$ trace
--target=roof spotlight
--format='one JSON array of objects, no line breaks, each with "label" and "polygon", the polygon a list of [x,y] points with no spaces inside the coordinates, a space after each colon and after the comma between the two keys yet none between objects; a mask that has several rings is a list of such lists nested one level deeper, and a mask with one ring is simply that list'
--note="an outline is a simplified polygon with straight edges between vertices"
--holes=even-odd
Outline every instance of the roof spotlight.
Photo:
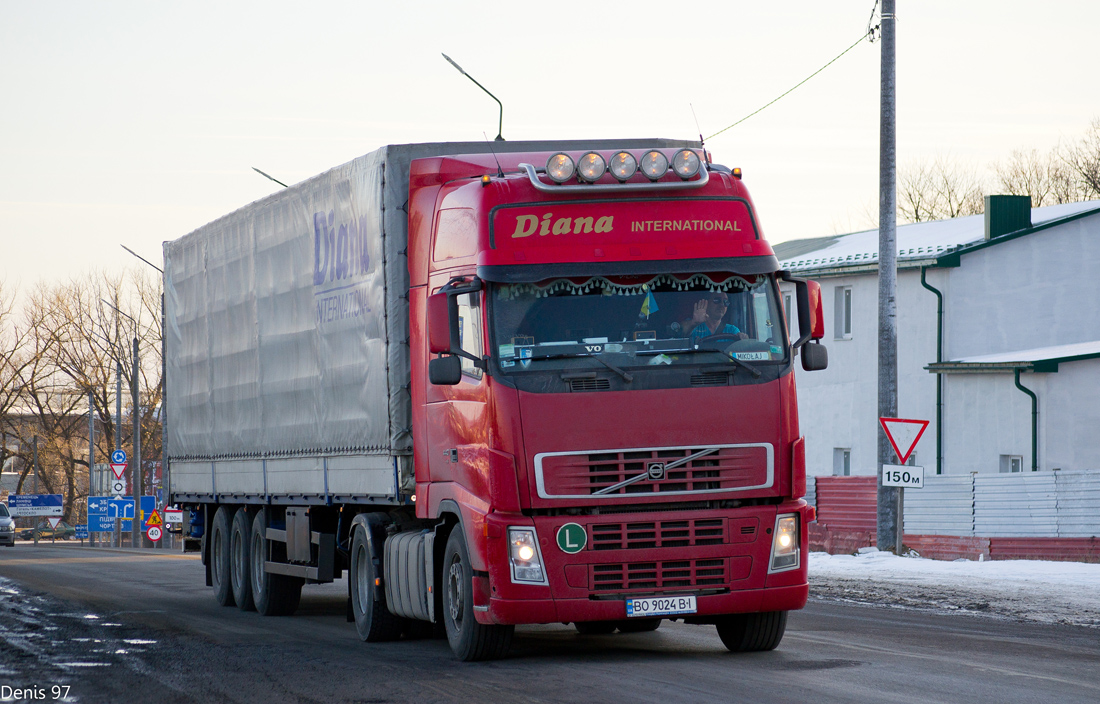
[{"label": "roof spotlight", "polygon": [[622,182],[629,180],[637,171],[638,167],[637,161],[633,155],[628,152],[623,151],[616,154],[611,158],[609,169],[614,177],[618,180]]},{"label": "roof spotlight", "polygon": [[653,181],[660,179],[668,171],[668,160],[663,153],[653,150],[646,153],[642,158],[640,164],[640,168],[647,178]]},{"label": "roof spotlight", "polygon": [[606,162],[602,156],[594,152],[588,152],[581,157],[578,164],[578,174],[581,179],[592,184],[600,179],[606,171]]},{"label": "roof spotlight", "polygon": [[676,174],[682,179],[686,180],[691,178],[699,172],[701,162],[697,153],[689,149],[683,149],[674,156],[672,162],[672,167]]},{"label": "roof spotlight", "polygon": [[576,171],[575,165],[571,157],[563,153],[556,153],[548,159],[546,167],[546,173],[552,180],[558,183],[563,183],[572,178]]}]

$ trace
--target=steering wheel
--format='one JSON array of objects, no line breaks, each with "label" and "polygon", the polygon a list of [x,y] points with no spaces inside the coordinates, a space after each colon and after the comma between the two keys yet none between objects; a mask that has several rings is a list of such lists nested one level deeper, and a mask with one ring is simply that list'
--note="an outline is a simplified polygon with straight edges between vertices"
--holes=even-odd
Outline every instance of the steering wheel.
[{"label": "steering wheel", "polygon": [[713,334],[701,339],[700,343],[710,342],[733,341],[737,341],[741,340],[741,333],[721,333],[719,334]]}]

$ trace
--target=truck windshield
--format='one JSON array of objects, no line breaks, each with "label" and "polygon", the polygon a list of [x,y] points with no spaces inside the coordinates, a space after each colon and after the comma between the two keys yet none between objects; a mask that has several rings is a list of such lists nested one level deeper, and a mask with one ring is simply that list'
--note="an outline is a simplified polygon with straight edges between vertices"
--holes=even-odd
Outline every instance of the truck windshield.
[{"label": "truck windshield", "polygon": [[664,365],[731,364],[731,360],[755,366],[786,361],[788,345],[773,277],[728,274],[678,276],[554,279],[532,284],[495,284],[492,288],[492,315],[496,361],[504,373],[598,367],[588,357],[596,356],[620,369]]}]

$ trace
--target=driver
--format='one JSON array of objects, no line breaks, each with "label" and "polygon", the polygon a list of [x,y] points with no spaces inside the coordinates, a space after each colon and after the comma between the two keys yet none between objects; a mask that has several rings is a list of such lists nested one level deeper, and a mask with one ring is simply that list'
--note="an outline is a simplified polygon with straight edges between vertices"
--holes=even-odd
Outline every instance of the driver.
[{"label": "driver", "polygon": [[734,325],[722,322],[728,310],[730,300],[725,292],[708,292],[694,305],[692,319],[684,321],[682,325],[684,329],[690,331],[690,344],[696,344],[701,340],[712,335],[723,334],[735,335],[740,339],[747,339],[748,335],[742,332]]}]

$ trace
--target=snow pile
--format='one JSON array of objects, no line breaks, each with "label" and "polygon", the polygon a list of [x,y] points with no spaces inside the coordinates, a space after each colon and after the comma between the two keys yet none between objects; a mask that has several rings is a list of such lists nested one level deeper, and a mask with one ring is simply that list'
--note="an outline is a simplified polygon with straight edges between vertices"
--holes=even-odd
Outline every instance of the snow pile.
[{"label": "snow pile", "polygon": [[899,556],[865,547],[857,555],[830,555],[826,553],[810,553],[809,569],[811,597],[836,599],[906,608],[919,608],[945,611],[994,614],[1023,620],[1100,627],[1100,564],[1026,560],[976,562],[965,560],[951,562]]}]

